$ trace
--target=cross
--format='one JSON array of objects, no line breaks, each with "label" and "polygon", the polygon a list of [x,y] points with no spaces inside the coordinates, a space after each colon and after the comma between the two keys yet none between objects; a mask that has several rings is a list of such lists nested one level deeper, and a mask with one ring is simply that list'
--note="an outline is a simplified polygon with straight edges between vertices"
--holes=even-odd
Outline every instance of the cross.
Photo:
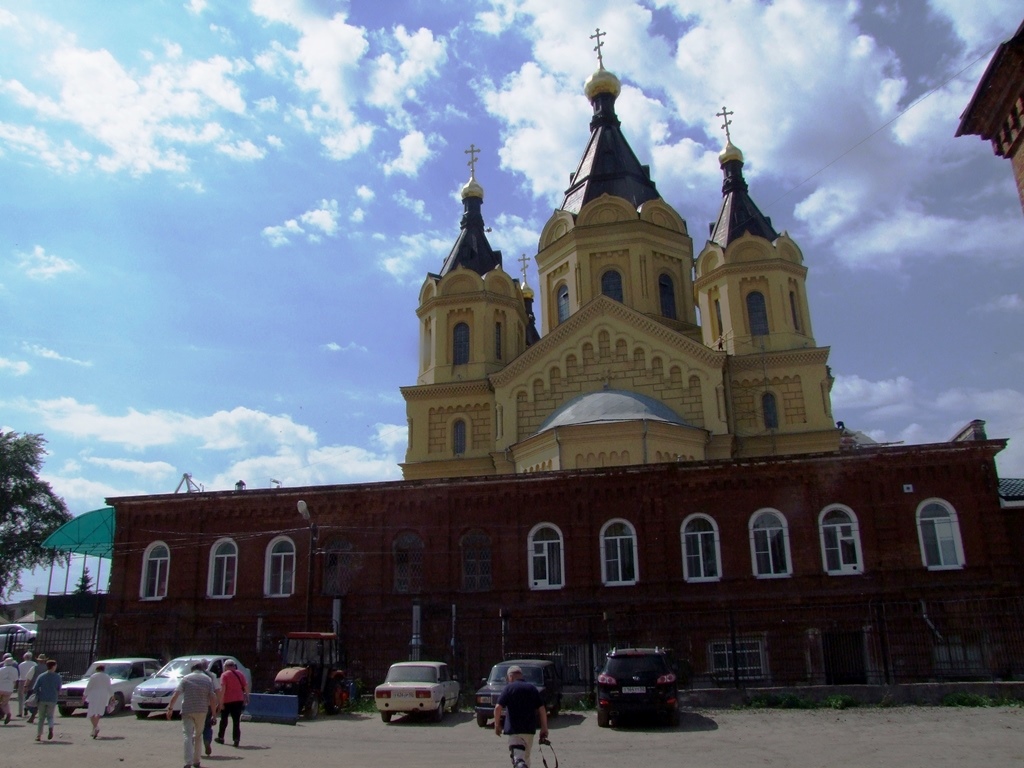
[{"label": "cross", "polygon": [[722,111],[716,114],[716,116],[722,117],[724,121],[721,127],[725,129],[727,140],[728,143],[731,139],[729,127],[732,121],[728,117],[735,114],[733,111],[728,111],[724,105]]},{"label": "cross", "polygon": [[518,260],[521,264],[521,269],[523,277],[523,282],[525,286],[527,279],[527,267],[529,260],[524,252]]},{"label": "cross", "polygon": [[475,147],[475,144],[471,143],[471,147],[463,152],[470,155],[470,159],[467,164],[471,169],[471,178],[475,180],[475,164],[477,159],[476,156],[481,150]]},{"label": "cross", "polygon": [[595,34],[590,36],[590,39],[595,39],[597,42],[594,48],[598,55],[599,67],[603,69],[603,58],[601,49],[602,49],[603,44],[600,37],[606,36],[607,32],[601,32],[599,28],[595,28]]}]

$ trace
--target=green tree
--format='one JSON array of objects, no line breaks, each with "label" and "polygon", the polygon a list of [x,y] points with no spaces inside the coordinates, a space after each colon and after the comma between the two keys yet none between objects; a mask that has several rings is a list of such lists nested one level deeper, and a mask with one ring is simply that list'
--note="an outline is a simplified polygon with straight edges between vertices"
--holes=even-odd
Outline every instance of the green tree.
[{"label": "green tree", "polygon": [[88,594],[92,592],[92,578],[87,566],[85,566],[77,584],[73,594]]},{"label": "green tree", "polygon": [[39,478],[46,440],[40,435],[0,431],[0,600],[21,588],[20,577],[22,570],[44,565],[50,561],[52,553],[40,545],[53,532],[72,518],[63,500],[53,492],[49,484]]}]

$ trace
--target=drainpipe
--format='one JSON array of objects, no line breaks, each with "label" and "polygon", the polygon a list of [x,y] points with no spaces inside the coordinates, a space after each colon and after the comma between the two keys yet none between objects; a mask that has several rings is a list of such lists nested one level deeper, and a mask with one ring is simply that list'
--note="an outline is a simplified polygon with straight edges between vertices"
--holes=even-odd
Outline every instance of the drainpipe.
[{"label": "drainpipe", "polygon": [[648,420],[644,418],[643,423],[642,450],[642,464],[648,464],[648,447],[647,442],[648,424]]}]

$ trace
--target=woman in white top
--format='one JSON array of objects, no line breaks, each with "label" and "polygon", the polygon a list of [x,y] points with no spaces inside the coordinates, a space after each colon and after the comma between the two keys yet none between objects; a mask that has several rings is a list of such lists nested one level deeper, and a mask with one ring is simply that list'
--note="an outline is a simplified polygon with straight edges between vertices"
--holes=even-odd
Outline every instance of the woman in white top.
[{"label": "woman in white top", "polygon": [[96,666],[96,671],[90,676],[84,692],[84,697],[87,703],[87,716],[93,727],[91,735],[94,740],[98,736],[100,719],[105,713],[109,702],[113,694],[111,677],[105,673],[105,664]]}]

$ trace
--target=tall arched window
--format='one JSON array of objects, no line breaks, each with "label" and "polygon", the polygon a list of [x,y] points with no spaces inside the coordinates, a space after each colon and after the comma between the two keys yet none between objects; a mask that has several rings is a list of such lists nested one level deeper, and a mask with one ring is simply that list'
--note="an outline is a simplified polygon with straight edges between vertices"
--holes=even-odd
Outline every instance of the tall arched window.
[{"label": "tall arched window", "polygon": [[790,291],[789,296],[792,319],[794,328],[798,333],[802,330],[795,291]]},{"label": "tall arched window", "polygon": [[265,578],[265,596],[278,597],[289,596],[294,593],[295,551],[295,545],[290,538],[282,536],[272,540],[266,549]]},{"label": "tall arched window", "polygon": [[751,336],[761,336],[768,335],[769,329],[765,299],[762,293],[754,291],[747,295],[746,300]]},{"label": "tall arched window", "polygon": [[465,323],[460,322],[454,326],[452,352],[454,365],[468,364],[470,357],[470,333],[469,326]]},{"label": "tall arched window", "polygon": [[819,525],[824,571],[832,575],[862,574],[859,533],[857,519],[852,510],[844,506],[834,505],[824,509],[819,516]]},{"label": "tall arched window", "polygon": [[456,419],[452,425],[452,438],[453,454],[456,456],[464,455],[466,451],[466,422],[462,419]]},{"label": "tall arched window", "polygon": [[230,539],[221,539],[211,546],[207,596],[218,598],[229,598],[234,596],[236,591],[237,561],[237,545]]},{"label": "tall arched window", "polygon": [[169,549],[165,543],[157,541],[149,545],[144,553],[142,573],[140,587],[140,598],[145,599],[161,599],[167,596],[169,569]]},{"label": "tall arched window", "polygon": [[659,277],[659,292],[661,313],[663,317],[671,319],[676,319],[676,305],[673,281],[669,275],[664,274]]},{"label": "tall arched window", "polygon": [[557,315],[559,324],[568,319],[570,313],[569,296],[568,286],[562,284],[557,291]]},{"label": "tall arched window", "polygon": [[602,581],[606,586],[631,585],[637,583],[637,544],[635,531],[632,525],[624,520],[612,520],[605,524],[600,535],[600,542],[602,569]]},{"label": "tall arched window", "polygon": [[330,596],[341,596],[347,594],[354,576],[358,568],[356,555],[353,546],[350,542],[337,538],[332,538],[323,547],[321,590],[322,594]]},{"label": "tall arched window", "polygon": [[721,578],[720,564],[721,560],[719,535],[717,527],[713,519],[705,515],[695,514],[686,518],[681,525],[681,536],[683,557],[684,579],[688,582],[717,581]]},{"label": "tall arched window", "polygon": [[529,554],[529,569],[530,587],[535,590],[550,589],[561,589],[564,585],[564,556],[561,531],[555,526],[550,524],[539,524],[530,533],[528,538]]},{"label": "tall arched window", "polygon": [[601,278],[601,290],[602,294],[619,302],[623,302],[623,291],[621,274],[617,270],[611,269],[603,274]]},{"label": "tall arched window", "polygon": [[756,513],[751,518],[749,526],[751,552],[754,575],[760,578],[772,578],[785,577],[791,574],[788,528],[784,515],[774,510],[767,510]]},{"label": "tall arched window", "polygon": [[463,536],[460,543],[462,559],[462,580],[463,590],[469,592],[490,591],[492,584],[491,551],[491,541],[489,536],[479,531],[473,531]]},{"label": "tall arched window", "polygon": [[503,340],[502,335],[502,322],[495,322],[494,335],[495,359],[498,360],[502,360],[502,344]]},{"label": "tall arched window", "polygon": [[763,394],[762,399],[762,406],[765,429],[778,429],[778,416],[776,399],[773,393],[768,392]]},{"label": "tall arched window", "polygon": [[917,523],[923,564],[930,570],[960,569],[964,567],[965,561],[957,514],[951,506],[939,499],[930,499],[920,505],[917,512]]},{"label": "tall arched window", "polygon": [[416,533],[408,532],[399,536],[395,541],[393,546],[394,568],[394,588],[396,593],[407,594],[421,593],[423,585],[423,557],[424,545],[422,540]]}]

